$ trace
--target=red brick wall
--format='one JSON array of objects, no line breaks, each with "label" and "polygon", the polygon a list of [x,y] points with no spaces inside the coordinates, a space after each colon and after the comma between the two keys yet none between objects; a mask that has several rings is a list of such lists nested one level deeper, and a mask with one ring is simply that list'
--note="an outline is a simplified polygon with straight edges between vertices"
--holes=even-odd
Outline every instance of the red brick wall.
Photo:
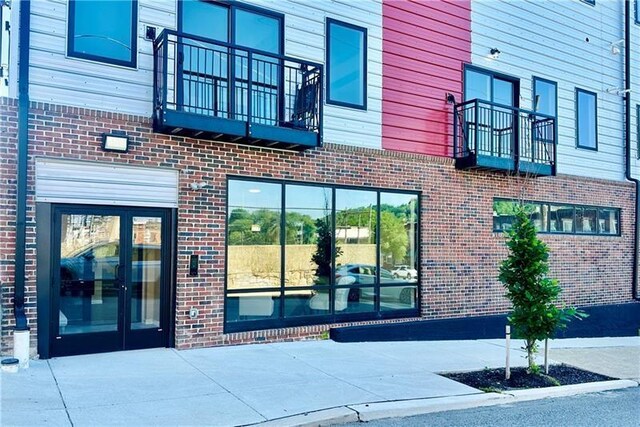
[{"label": "red brick wall", "polygon": [[[505,256],[504,237],[492,232],[492,197],[517,197],[522,193],[534,200],[622,207],[622,237],[574,236],[544,236],[551,249],[552,275],[560,280],[565,290],[563,297],[570,304],[585,305],[631,302],[631,273],[633,230],[633,186],[627,183],[568,177],[522,179],[486,172],[462,172],[454,169],[452,159],[327,144],[324,148],[301,153],[271,150],[210,141],[154,134],[147,118],[33,103],[30,124],[27,277],[27,311],[35,338],[35,278],[34,157],[41,156],[177,168],[181,171],[178,219],[178,251],[184,254],[192,252],[211,257],[211,261],[201,262],[199,278],[188,277],[188,255],[179,255],[177,278],[176,345],[180,348],[260,341],[287,340],[320,336],[329,326],[323,325],[223,335],[225,187],[227,175],[279,178],[313,182],[346,184],[422,191],[421,217],[422,313],[425,318],[443,318],[506,312],[508,308],[503,289],[496,279],[498,262]],[[16,107],[13,101],[0,100],[0,116],[9,118],[0,124],[0,148],[2,171],[2,210],[0,214],[0,265],[3,312],[3,348],[5,352],[10,341],[6,327],[13,323],[11,304],[13,277],[13,235],[15,227],[15,125]],[[100,150],[100,133],[117,129],[127,131],[133,145],[127,154],[106,153]],[[189,190],[189,183],[204,181],[212,185],[196,192]],[[189,320],[188,311],[194,305],[201,312],[197,319]]]}]

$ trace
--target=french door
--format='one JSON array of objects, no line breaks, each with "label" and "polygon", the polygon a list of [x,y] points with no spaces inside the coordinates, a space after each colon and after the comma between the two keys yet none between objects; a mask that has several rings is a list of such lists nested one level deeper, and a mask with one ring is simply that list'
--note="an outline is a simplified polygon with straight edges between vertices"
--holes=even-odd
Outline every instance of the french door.
[{"label": "french door", "polygon": [[56,206],[53,211],[53,234],[51,336],[50,348],[52,356],[56,356],[166,346],[168,342],[170,307],[169,278],[170,274],[169,213],[162,209],[81,206]]}]

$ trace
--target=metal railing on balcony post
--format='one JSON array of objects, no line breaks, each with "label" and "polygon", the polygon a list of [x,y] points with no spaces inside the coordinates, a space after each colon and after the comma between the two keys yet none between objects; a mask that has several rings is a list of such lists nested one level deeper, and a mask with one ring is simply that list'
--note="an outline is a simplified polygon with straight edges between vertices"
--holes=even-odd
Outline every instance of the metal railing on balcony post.
[{"label": "metal railing on balcony post", "polygon": [[555,170],[556,160],[556,121],[555,117],[527,110],[477,99],[464,102],[454,105],[454,157],[459,158],[465,158],[469,156],[479,156],[510,159],[514,162],[515,168],[518,172],[522,163],[550,166]]},{"label": "metal railing on balcony post", "polygon": [[322,65],[312,62],[188,34],[165,29],[154,42],[155,80],[154,108],[165,112],[169,110],[179,113],[241,121],[256,124],[320,133],[322,128]]}]

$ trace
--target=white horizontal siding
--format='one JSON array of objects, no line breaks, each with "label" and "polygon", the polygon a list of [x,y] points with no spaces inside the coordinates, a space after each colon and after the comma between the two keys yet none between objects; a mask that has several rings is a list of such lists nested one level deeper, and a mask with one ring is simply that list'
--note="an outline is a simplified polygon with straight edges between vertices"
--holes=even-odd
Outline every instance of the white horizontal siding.
[{"label": "white horizontal siding", "polygon": [[[638,123],[640,120],[637,110],[637,105],[640,105],[640,24],[636,24],[632,21],[630,34],[632,42],[631,45],[631,83],[632,87],[631,98],[632,111],[631,113],[632,157],[632,173],[635,178],[640,178],[640,161],[638,158],[638,145],[640,145],[640,135],[638,131]],[[623,47],[620,48],[624,51]],[[633,12],[633,3],[632,10]]]},{"label": "white horizontal siding", "polygon": [[[532,108],[533,75],[558,82],[558,173],[618,180],[624,178],[624,152],[623,97],[606,92],[608,88],[623,87],[623,55],[611,55],[610,43],[623,38],[623,1],[597,1],[595,7],[578,0],[553,1],[513,1],[505,0],[487,1],[473,0],[472,5],[472,62],[476,65],[520,78],[520,107]],[[598,93],[598,152],[576,148],[575,87]],[[497,60],[488,59],[489,50],[496,47],[502,52]]]},{"label": "white horizontal siding", "polygon": [[[152,43],[144,38],[145,25],[155,26],[159,32],[164,28],[177,29],[176,0],[139,0],[137,70],[74,58],[66,57],[67,0],[34,0],[32,4],[30,94],[32,100],[147,116],[152,115],[153,60]],[[382,49],[382,0],[356,1],[345,0],[333,1],[288,0],[283,1],[247,0],[247,3],[273,10],[285,14],[285,55],[321,63],[325,63],[325,18],[330,17],[367,28],[368,32],[368,66],[367,111],[324,105],[324,141],[371,147],[381,147]]]},{"label": "white horizontal siding", "polygon": [[36,202],[113,205],[126,206],[165,207],[178,207],[178,171],[159,168],[151,168],[79,161],[39,158],[36,162]]}]

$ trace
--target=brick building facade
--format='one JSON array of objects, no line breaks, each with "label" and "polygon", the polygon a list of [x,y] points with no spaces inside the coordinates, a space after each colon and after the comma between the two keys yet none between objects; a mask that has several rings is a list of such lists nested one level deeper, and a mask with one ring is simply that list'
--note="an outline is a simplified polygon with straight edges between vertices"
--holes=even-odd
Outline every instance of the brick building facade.
[{"label": "brick building facade", "polygon": [[[453,159],[332,144],[319,149],[299,153],[182,137],[155,134],[148,118],[33,102],[30,109],[28,202],[26,263],[27,267],[26,307],[35,352],[37,339],[36,280],[35,162],[37,158],[54,158],[177,169],[179,173],[179,202],[178,206],[175,329],[175,347],[183,348],[253,342],[316,338],[337,325],[324,324],[223,334],[225,271],[225,236],[226,184],[228,176],[238,176],[418,191],[421,195],[420,218],[420,318],[434,319],[505,313],[509,307],[497,278],[497,266],[506,253],[503,234],[493,231],[493,198],[524,198],[584,205],[606,205],[621,209],[621,236],[544,235],[551,251],[551,274],[562,282],[564,302],[584,306],[632,302],[628,279],[632,269],[634,190],[632,185],[601,180],[562,176],[532,179],[493,173],[455,170]],[[4,178],[9,185],[3,187],[3,206],[10,207],[2,212],[3,352],[10,351],[12,322],[11,309],[12,258],[15,253],[15,180],[11,178],[16,162],[17,106],[14,101],[3,99],[0,145]],[[100,149],[102,133],[112,130],[124,131],[131,137],[130,150],[127,154],[105,153]],[[198,277],[189,277],[189,256],[192,252],[202,258]],[[209,182],[204,190],[190,190],[191,182]],[[190,308],[198,308],[199,316],[193,320],[189,316]],[[365,324],[377,320],[341,324]]]}]

